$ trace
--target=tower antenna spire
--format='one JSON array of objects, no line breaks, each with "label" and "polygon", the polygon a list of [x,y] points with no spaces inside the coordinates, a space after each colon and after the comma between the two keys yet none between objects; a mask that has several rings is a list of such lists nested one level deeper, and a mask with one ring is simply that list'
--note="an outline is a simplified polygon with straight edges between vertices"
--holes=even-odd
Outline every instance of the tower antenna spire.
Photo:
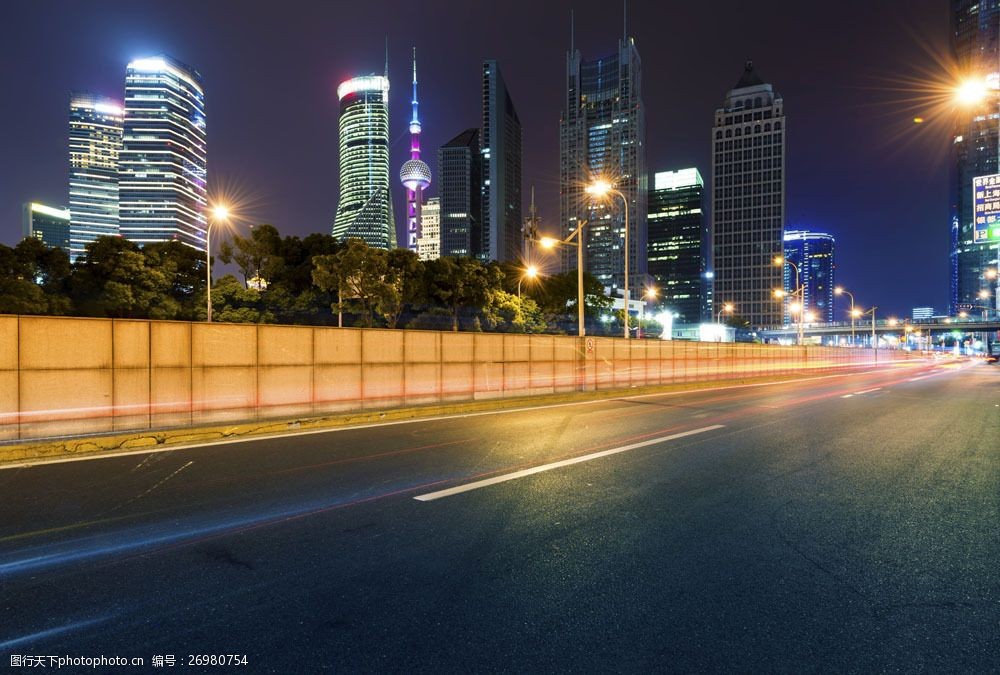
[{"label": "tower antenna spire", "polygon": [[627,0],[623,0],[623,46],[627,45],[628,41],[627,18],[627,9],[628,5]]},{"label": "tower antenna spire", "polygon": [[571,15],[571,46],[570,50],[571,56],[575,51],[575,19],[574,10],[571,9],[570,13]]},{"label": "tower antenna spire", "polygon": [[412,49],[412,116],[409,124],[410,140],[410,159],[403,164],[400,171],[400,180],[406,189],[407,205],[407,239],[406,248],[416,253],[419,248],[418,241],[422,236],[422,216],[423,194],[431,182],[431,172],[426,163],[421,160],[420,138],[421,124],[418,113],[416,50],[415,45]]},{"label": "tower antenna spire", "polygon": [[385,38],[385,49],[384,72],[384,76],[387,80],[388,78],[388,37],[386,33]]}]

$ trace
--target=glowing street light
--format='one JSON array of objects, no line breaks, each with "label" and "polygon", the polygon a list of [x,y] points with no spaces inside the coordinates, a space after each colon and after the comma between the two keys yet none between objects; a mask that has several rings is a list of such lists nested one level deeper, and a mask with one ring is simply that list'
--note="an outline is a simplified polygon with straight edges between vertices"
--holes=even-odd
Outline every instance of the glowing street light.
[{"label": "glowing street light", "polygon": [[721,324],[721,317],[722,313],[727,313],[732,314],[734,311],[734,305],[731,303],[725,303],[719,311],[717,315],[717,323]]},{"label": "glowing street light", "polygon": [[[954,99],[956,103],[965,107],[973,107],[982,104],[987,100],[991,93],[1000,94],[1000,81],[993,87],[987,79],[982,77],[972,77],[961,82],[954,88]],[[998,136],[997,150],[1000,154],[1000,136]],[[1000,108],[1000,95],[997,95],[997,104]],[[1000,120],[1000,114],[997,119]]]},{"label": "glowing street light", "polygon": [[522,297],[521,292],[522,282],[526,279],[533,280],[537,278],[538,274],[538,268],[534,265],[528,265],[519,277],[517,289],[518,303],[518,318],[520,323],[523,323]]},{"label": "glowing street light", "polygon": [[573,245],[577,247],[578,317],[578,335],[582,338],[585,334],[585,327],[583,267],[583,247],[582,230],[588,224],[587,220],[579,221],[577,226],[566,238],[561,240],[548,236],[543,236],[535,240],[542,248],[550,251],[559,245]]},{"label": "glowing street light", "polygon": [[[791,296],[799,298],[799,302],[794,303],[789,306],[790,312],[798,312],[804,304],[804,287],[800,282],[800,274],[798,265],[780,255],[774,257],[772,262],[775,266],[782,267],[786,264],[791,265],[795,271],[796,279],[796,287]],[[803,329],[803,317],[799,315],[798,322],[798,345],[802,346],[804,342]],[[775,290],[775,297],[781,299],[789,295],[783,290],[779,291]]]},{"label": "glowing street light", "polygon": [[969,106],[976,105],[983,102],[987,97],[989,90],[985,80],[977,78],[970,78],[961,83],[955,90],[955,97],[957,102],[963,105]]},{"label": "glowing street light", "polygon": [[629,320],[629,259],[630,255],[629,242],[629,219],[628,200],[624,194],[615,188],[609,181],[602,179],[597,179],[585,188],[586,193],[596,198],[600,199],[610,195],[616,195],[622,199],[624,214],[624,286],[623,290],[624,296],[624,335],[625,339],[630,339]]},{"label": "glowing street light", "polygon": [[539,273],[538,268],[534,265],[528,265],[523,271],[518,280],[518,299],[520,304],[521,296],[521,284],[525,279],[532,280],[536,279]]},{"label": "glowing street light", "polygon": [[855,329],[856,319],[860,317],[861,313],[855,308],[855,302],[853,294],[840,286],[834,288],[834,295],[841,295],[845,294],[849,296],[851,301],[851,307],[850,311],[852,332],[851,345],[853,347],[855,343]]},{"label": "glowing street light", "polygon": [[230,212],[227,206],[219,204],[213,207],[211,216],[208,220],[206,227],[206,271],[207,293],[207,322],[212,323],[212,309],[211,291],[212,287],[211,260],[211,233],[213,225],[221,223],[225,224],[229,222]]}]

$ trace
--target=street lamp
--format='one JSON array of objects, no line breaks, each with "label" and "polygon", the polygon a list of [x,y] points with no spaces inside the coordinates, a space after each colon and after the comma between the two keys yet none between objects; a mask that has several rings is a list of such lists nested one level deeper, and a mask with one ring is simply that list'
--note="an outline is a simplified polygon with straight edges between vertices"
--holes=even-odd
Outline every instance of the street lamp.
[{"label": "street lamp", "polygon": [[521,300],[521,285],[524,279],[534,280],[538,275],[538,268],[534,265],[530,265],[526,268],[525,268],[519,278],[517,289],[518,289],[519,304]]},{"label": "street lamp", "polygon": [[[961,82],[954,90],[954,98],[957,103],[966,107],[970,107],[978,105],[982,103],[988,98],[991,88],[988,83],[986,78],[974,77]],[[998,155],[1000,155],[1000,138],[998,138]],[[995,90],[1000,94],[1000,82],[998,82],[998,88]],[[998,108],[1000,108],[1000,95],[998,98]]]},{"label": "street lamp", "polygon": [[855,302],[853,294],[842,287],[838,286],[834,289],[834,295],[840,295],[845,294],[849,296],[851,301],[851,307],[850,312],[852,333],[851,346],[853,347],[855,343],[855,323],[860,314],[855,308]]},{"label": "street lamp", "polygon": [[[800,275],[798,265],[782,256],[776,256],[773,260],[773,265],[781,267],[785,264],[791,265],[795,271],[796,279],[796,287],[792,294],[794,296],[798,296],[800,305],[799,309],[804,309],[805,304],[804,297],[804,287],[800,282]],[[803,328],[803,316],[801,311],[798,318],[798,345],[802,346],[804,341]],[[787,295],[782,289],[780,292],[776,290],[775,297],[779,298],[783,298]],[[788,309],[792,309],[791,305]]]},{"label": "street lamp", "polygon": [[213,225],[220,223],[227,223],[229,219],[229,209],[224,205],[219,204],[212,209],[212,213],[208,220],[206,228],[206,271],[207,293],[207,322],[212,323],[212,312],[211,287],[212,282],[211,267],[211,233]]},{"label": "street lamp", "polygon": [[585,337],[584,293],[583,272],[583,250],[582,231],[589,221],[583,219],[578,225],[565,239],[561,240],[548,236],[543,236],[536,241],[543,249],[551,250],[560,245],[573,245],[577,247],[578,313],[578,336]]},{"label": "street lamp", "polygon": [[[870,313],[872,315],[871,332],[872,348],[877,350],[876,325],[876,314],[877,306],[874,306],[869,310],[861,312],[860,316],[864,316]],[[895,320],[890,320],[890,325],[896,325],[892,322]]]},{"label": "street lamp", "polygon": [[734,305],[730,303],[725,303],[722,307],[717,314],[717,323],[721,324],[721,316],[723,312],[732,314],[734,310]]},{"label": "street lamp", "polygon": [[610,194],[619,196],[622,200],[624,211],[624,298],[624,335],[626,339],[630,338],[629,321],[629,222],[628,200],[625,195],[605,180],[597,179],[586,188],[586,192],[592,196],[600,198]]}]

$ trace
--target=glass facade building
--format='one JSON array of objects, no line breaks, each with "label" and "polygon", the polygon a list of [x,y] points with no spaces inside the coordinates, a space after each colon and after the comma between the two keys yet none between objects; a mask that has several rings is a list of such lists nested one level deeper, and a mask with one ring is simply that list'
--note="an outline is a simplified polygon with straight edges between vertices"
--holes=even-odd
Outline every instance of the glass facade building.
[{"label": "glass facade building", "polygon": [[[641,61],[633,39],[622,37],[616,52],[597,59],[584,59],[574,47],[567,53],[565,105],[560,122],[560,217],[563,236],[567,236],[584,221],[590,221],[583,231],[585,268],[606,286],[621,288],[624,283],[624,208],[618,196],[596,203],[584,190],[597,177],[610,181],[628,200],[630,291],[640,290],[647,281],[647,197],[648,185],[645,164],[645,114],[641,89]],[[567,246],[563,251],[562,268],[566,271],[576,268],[576,254]]]},{"label": "glass facade building", "polygon": [[482,149],[482,212],[485,223],[482,233],[483,239],[478,256],[484,260],[517,261],[523,254],[522,219],[522,133],[521,124],[505,81],[495,60],[488,60],[483,63],[483,118],[481,135]]},{"label": "glass facade building", "polygon": [[177,240],[203,252],[205,248],[207,193],[207,156],[205,102],[200,73],[167,55],[133,60],[126,69],[124,126],[122,148],[119,158],[119,218],[121,235],[139,244]]},{"label": "glass facade building", "polygon": [[748,320],[753,327],[775,326],[783,324],[783,304],[773,296],[773,291],[783,287],[782,268],[773,264],[774,258],[784,253],[783,233],[785,206],[785,120],[782,98],[756,74],[751,63],[747,63],[743,74],[733,89],[728,92],[722,107],[716,110],[713,132],[712,222],[714,301],[717,306],[732,302],[735,314]]},{"label": "glass facade building", "polygon": [[416,241],[417,254],[420,260],[433,260],[441,257],[441,241],[440,232],[441,216],[440,197],[427,199],[421,211],[421,235]]},{"label": "glass facade building", "polygon": [[957,107],[955,129],[951,147],[950,196],[951,275],[950,310],[953,315],[984,303],[978,296],[981,290],[987,290],[995,307],[1000,307],[996,283],[986,277],[990,269],[997,269],[1000,255],[1000,241],[975,242],[973,216],[973,178],[1000,173],[1000,137],[1000,0],[951,0],[951,50],[959,71],[966,78],[985,81],[987,94],[979,105]]},{"label": "glass facade building", "polygon": [[83,254],[85,245],[100,236],[119,236],[119,157],[122,146],[124,110],[119,102],[88,93],[76,93],[71,96],[69,114],[69,187],[70,229],[69,254],[72,261]]},{"label": "glass facade building", "polygon": [[464,131],[441,147],[438,154],[438,189],[441,209],[440,224],[441,256],[470,256],[482,259],[489,254],[484,255],[484,242],[488,241],[484,226],[482,190],[482,156],[480,152],[480,131],[474,127]]},{"label": "glass facade building", "polygon": [[690,324],[698,323],[708,317],[704,310],[707,306],[706,279],[709,235],[703,204],[704,182],[696,167],[674,171],[658,172],[653,175],[653,186],[649,193],[648,218],[648,271],[658,292],[658,302],[678,315],[677,322]]},{"label": "glass facade building", "polygon": [[350,79],[340,84],[337,90],[340,105],[339,128],[339,200],[332,233],[338,239],[359,238],[373,248],[390,249],[396,248],[396,231],[389,180],[389,81],[387,77],[374,75]]},{"label": "glass facade building", "polygon": [[[834,321],[834,290],[835,260],[834,256],[835,240],[833,236],[827,233],[792,230],[784,233],[784,255],[787,261],[796,265],[799,270],[799,282],[803,288],[803,312],[807,315],[811,312],[815,317],[815,321],[828,323]],[[783,290],[789,295],[796,290],[796,279],[795,268],[785,264],[783,276]],[[786,324],[790,324],[793,318],[797,320],[798,316],[790,314],[788,305],[793,301],[787,294],[783,319]]]},{"label": "glass facade building", "polygon": [[71,214],[69,209],[48,206],[40,203],[30,202],[23,205],[22,234],[24,238],[35,238],[43,242],[46,246],[60,248],[69,253],[71,241]]}]

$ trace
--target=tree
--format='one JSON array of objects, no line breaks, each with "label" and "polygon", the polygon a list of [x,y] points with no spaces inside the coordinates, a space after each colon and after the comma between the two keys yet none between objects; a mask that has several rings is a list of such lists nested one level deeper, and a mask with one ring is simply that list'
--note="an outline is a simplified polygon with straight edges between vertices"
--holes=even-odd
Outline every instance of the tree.
[{"label": "tree", "polygon": [[12,248],[0,244],[0,313],[33,314],[65,314],[70,311],[71,303],[66,293],[71,270],[68,257],[63,250],[45,246],[39,239],[27,238]]},{"label": "tree", "polygon": [[195,305],[196,297],[204,295],[206,282],[205,273],[206,262],[203,253],[178,241],[146,244],[142,249],[147,268],[158,270],[162,273],[165,286],[163,290],[165,297],[150,309],[150,318],[175,319],[192,320],[203,305]]},{"label": "tree", "polygon": [[262,224],[252,227],[249,238],[234,234],[231,242],[225,240],[220,247],[219,258],[225,264],[235,263],[243,276],[245,285],[253,278],[261,278],[269,282],[281,274],[284,263],[281,253],[282,243],[278,230],[270,224]]},{"label": "tree", "polygon": [[452,331],[458,331],[460,315],[463,309],[474,316],[476,310],[483,308],[488,298],[488,293],[491,288],[499,288],[502,281],[502,271],[496,266],[486,267],[476,259],[463,257],[458,258],[445,257],[425,262],[425,280],[428,300],[450,308],[452,315]]},{"label": "tree", "polygon": [[534,333],[543,333],[548,326],[538,305],[530,298],[509,293],[503,290],[491,290],[483,314],[488,329],[503,332]]},{"label": "tree", "polygon": [[[213,319],[221,322],[244,323],[275,323],[275,317],[265,306],[261,291],[247,287],[231,274],[227,274],[213,283],[212,305],[213,309]],[[199,319],[205,319],[204,297],[203,293],[198,316]]]},{"label": "tree", "polygon": [[71,283],[71,292],[78,312],[86,316],[103,316],[125,318],[172,318],[178,311],[177,302],[167,293],[172,281],[168,270],[147,266],[144,254],[135,243],[120,237],[101,236],[86,245],[83,258],[78,261]]},{"label": "tree", "polygon": [[313,281],[319,288],[338,295],[334,308],[339,314],[346,308],[353,313],[360,314],[364,327],[373,327],[377,302],[387,306],[385,278],[388,270],[386,251],[369,247],[362,239],[348,239],[346,246],[334,254],[314,257]]},{"label": "tree", "polygon": [[422,263],[415,252],[404,249],[394,249],[387,252],[387,268],[376,304],[377,311],[383,316],[389,328],[395,328],[405,307],[414,305],[425,298],[425,289]]}]

